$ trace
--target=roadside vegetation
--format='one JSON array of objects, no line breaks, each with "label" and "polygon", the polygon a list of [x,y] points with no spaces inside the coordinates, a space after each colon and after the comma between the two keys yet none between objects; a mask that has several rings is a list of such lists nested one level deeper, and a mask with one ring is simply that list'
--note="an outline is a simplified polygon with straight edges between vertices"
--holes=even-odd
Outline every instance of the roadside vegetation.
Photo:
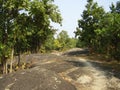
[{"label": "roadside vegetation", "polygon": [[68,31],[63,30],[57,35],[56,39],[54,36],[50,36],[47,40],[45,44],[43,45],[44,49],[43,51],[45,52],[58,51],[64,51],[69,49],[74,48],[76,47],[77,39],[75,38],[70,38],[67,32]]},{"label": "roadside vegetation", "polygon": [[7,68],[8,65],[7,64],[9,58],[11,60],[10,65],[10,70],[9,72],[12,72],[12,62],[14,55],[17,55],[19,57],[18,64],[19,67],[20,63],[20,54],[28,52],[35,53],[39,52],[39,51],[49,36],[55,33],[55,29],[50,25],[50,22],[54,22],[60,24],[61,24],[62,18],[59,11],[57,6],[53,4],[53,0],[1,0],[0,3],[0,23],[0,58],[2,70],[3,73],[7,73],[8,72]]},{"label": "roadside vegetation", "polygon": [[120,1],[118,1],[114,6],[113,2],[110,7],[110,11],[109,12],[105,12],[104,8],[99,6],[97,3],[92,0],[87,0],[87,3],[86,8],[83,12],[81,16],[82,18],[78,20],[78,26],[75,32],[76,38],[77,36],[79,40],[78,45],[79,46],[88,47],[91,53],[99,54],[105,57],[108,61],[115,60],[120,61]]}]

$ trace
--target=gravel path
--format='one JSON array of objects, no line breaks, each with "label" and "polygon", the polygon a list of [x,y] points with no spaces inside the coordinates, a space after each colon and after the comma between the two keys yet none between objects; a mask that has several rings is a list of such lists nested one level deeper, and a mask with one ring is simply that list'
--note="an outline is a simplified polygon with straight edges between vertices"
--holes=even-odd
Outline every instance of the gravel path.
[{"label": "gravel path", "polygon": [[81,67],[84,72],[80,75],[78,76],[80,77],[76,78],[76,81],[79,85],[79,87],[76,86],[78,90],[108,90],[107,87],[106,82],[107,84],[107,79],[104,72],[100,70],[95,68],[92,64],[93,63],[91,63],[86,60],[82,58],[79,58],[80,63],[83,63],[84,65],[84,67]]}]

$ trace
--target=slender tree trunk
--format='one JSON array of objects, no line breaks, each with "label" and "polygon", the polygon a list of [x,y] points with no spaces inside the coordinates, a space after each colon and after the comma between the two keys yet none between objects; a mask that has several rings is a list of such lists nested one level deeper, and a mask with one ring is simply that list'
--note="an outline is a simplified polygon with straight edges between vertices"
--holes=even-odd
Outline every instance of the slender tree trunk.
[{"label": "slender tree trunk", "polygon": [[12,71],[12,66],[14,65],[12,65],[14,57],[14,48],[12,48],[11,56],[10,67],[10,74]]},{"label": "slender tree trunk", "polygon": [[5,74],[9,73],[8,72],[8,65],[6,61],[5,66]]},{"label": "slender tree trunk", "polygon": [[20,66],[20,51],[18,54],[18,66]]},{"label": "slender tree trunk", "polygon": [[2,56],[1,60],[2,68],[2,72],[3,74],[7,74],[7,58],[4,57],[6,56]]},{"label": "slender tree trunk", "polygon": [[110,55],[110,48],[111,47],[107,46],[107,58],[108,58],[112,57]]}]

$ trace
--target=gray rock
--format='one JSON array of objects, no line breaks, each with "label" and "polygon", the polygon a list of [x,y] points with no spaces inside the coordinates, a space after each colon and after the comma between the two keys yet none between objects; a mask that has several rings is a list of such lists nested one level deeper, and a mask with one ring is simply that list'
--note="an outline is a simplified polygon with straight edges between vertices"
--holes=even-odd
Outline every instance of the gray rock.
[{"label": "gray rock", "polygon": [[18,72],[7,75],[5,75],[1,78],[0,79],[0,90],[76,90],[76,89],[73,85],[66,81],[62,79],[59,75],[52,71],[45,69],[37,67],[34,67],[34,68],[27,70],[22,71],[18,71]]}]

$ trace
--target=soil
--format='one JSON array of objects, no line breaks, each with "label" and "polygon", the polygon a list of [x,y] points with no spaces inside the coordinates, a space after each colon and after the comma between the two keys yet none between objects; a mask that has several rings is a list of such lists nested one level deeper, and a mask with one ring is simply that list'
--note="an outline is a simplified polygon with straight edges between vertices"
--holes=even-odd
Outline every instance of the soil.
[{"label": "soil", "polygon": [[90,58],[84,58],[87,57],[89,55],[89,51],[86,49],[82,49],[77,48],[61,53],[57,52],[49,54],[34,54],[23,56],[23,62],[31,63],[30,68],[30,69],[18,71],[14,73],[8,74],[10,75],[4,75],[1,77],[0,78],[0,90],[120,90],[120,74],[119,72],[115,72],[111,69],[113,68],[109,68],[104,65],[99,61],[100,62],[88,59]]}]

